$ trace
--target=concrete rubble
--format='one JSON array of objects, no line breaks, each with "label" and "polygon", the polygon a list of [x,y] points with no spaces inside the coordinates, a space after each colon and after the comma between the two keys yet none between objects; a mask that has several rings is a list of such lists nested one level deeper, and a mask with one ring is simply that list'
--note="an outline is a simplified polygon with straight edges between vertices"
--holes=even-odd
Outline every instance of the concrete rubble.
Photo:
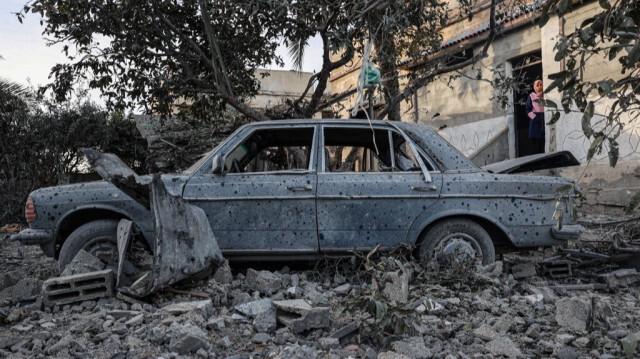
[{"label": "concrete rubble", "polygon": [[[408,275],[389,264],[401,257],[381,263],[385,257],[370,258],[372,271],[365,270],[355,261],[301,264],[243,265],[223,263],[210,277],[160,290],[145,298],[123,300],[112,296],[46,306],[42,302],[41,284],[58,275],[56,261],[43,257],[38,248],[23,246],[15,242],[0,241],[0,259],[20,257],[21,261],[0,267],[0,357],[23,358],[75,358],[79,357],[116,358],[321,358],[409,359],[414,358],[517,358],[540,357],[567,358],[631,358],[640,356],[637,345],[640,338],[640,285],[630,280],[636,272],[622,268],[572,278],[554,279],[530,271],[521,279],[514,279],[514,264],[546,260],[540,252],[520,253],[486,268],[475,268],[463,274],[428,268],[419,271],[413,262],[403,262]],[[390,286],[408,289],[399,296],[388,297],[384,290]],[[604,289],[588,289],[587,284],[604,284]],[[387,271],[381,275],[378,271],[382,266]],[[92,275],[93,271],[72,276]],[[15,292],[22,287],[26,293]]]}]

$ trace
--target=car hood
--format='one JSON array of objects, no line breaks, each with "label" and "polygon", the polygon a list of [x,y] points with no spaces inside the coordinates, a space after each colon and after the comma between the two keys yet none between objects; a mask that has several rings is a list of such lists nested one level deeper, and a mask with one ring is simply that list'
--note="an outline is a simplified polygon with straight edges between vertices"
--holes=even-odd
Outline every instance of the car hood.
[{"label": "car hood", "polygon": [[556,168],[580,165],[580,162],[575,158],[571,152],[567,151],[561,151],[559,152],[545,153],[526,156],[504,161],[494,163],[481,167],[485,170],[492,173],[497,173],[510,174],[534,171],[546,169]]}]

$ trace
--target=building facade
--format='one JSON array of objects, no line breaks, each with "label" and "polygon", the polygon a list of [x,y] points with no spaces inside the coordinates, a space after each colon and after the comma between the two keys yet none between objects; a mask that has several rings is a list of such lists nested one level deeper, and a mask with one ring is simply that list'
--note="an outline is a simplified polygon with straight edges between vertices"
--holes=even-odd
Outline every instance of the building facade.
[{"label": "building facade", "polygon": [[[488,57],[476,64],[463,69],[459,73],[445,75],[418,90],[412,99],[402,103],[403,121],[417,122],[432,127],[477,164],[482,165],[536,153],[536,149],[528,137],[529,120],[525,111],[526,98],[532,91],[532,86],[517,92],[508,93],[506,107],[493,99],[497,92],[491,82],[474,80],[479,70],[483,79],[494,80],[496,76],[511,77],[518,76],[531,86],[537,78],[550,83],[546,76],[562,70],[563,62],[555,60],[554,46],[560,37],[570,34],[585,20],[602,10],[597,1],[575,4],[576,9],[562,19],[554,15],[544,27],[539,27],[537,19],[542,3],[538,1],[509,12],[501,21],[504,31],[497,36],[489,48]],[[561,114],[560,120],[553,125],[548,125],[552,113],[548,109],[545,113],[545,152],[569,150],[581,162],[581,166],[560,170],[559,175],[575,179],[585,192],[589,203],[608,206],[624,206],[635,192],[640,191],[640,124],[628,118],[623,118],[624,130],[618,140],[620,157],[617,166],[611,169],[606,151],[597,154],[587,166],[587,154],[591,141],[584,136],[581,127],[582,113],[576,108],[569,114]],[[489,32],[489,1],[480,1],[475,5],[471,19],[455,7],[456,1],[450,4],[451,20],[442,31],[443,40],[442,51],[458,54],[463,57],[479,53]],[[585,71],[587,81],[621,77],[620,64],[603,57],[589,59]],[[353,66],[336,71],[331,77],[333,92],[338,93],[356,85],[359,69],[359,61]],[[611,103],[603,100],[597,103],[593,124],[604,118],[597,113],[604,113]],[[352,97],[345,103],[343,117],[351,117],[352,113],[347,111],[356,101]],[[548,99],[560,103],[561,94],[555,91],[544,95]],[[405,61],[404,71],[412,71],[411,62]]]}]

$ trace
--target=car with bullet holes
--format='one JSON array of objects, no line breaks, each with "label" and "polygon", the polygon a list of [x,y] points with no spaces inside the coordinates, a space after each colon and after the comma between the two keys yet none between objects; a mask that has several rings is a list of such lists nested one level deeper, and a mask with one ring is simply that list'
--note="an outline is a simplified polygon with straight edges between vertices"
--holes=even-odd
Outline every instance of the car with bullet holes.
[{"label": "car with bullet holes", "polygon": [[[162,175],[162,180],[170,192],[203,209],[223,255],[231,260],[311,259],[326,255],[343,255],[355,251],[367,251],[378,246],[393,248],[403,244],[415,246],[415,255],[422,261],[439,255],[457,253],[473,256],[485,263],[494,262],[496,254],[522,249],[559,245],[578,237],[583,228],[573,222],[570,215],[554,215],[554,211],[562,210],[556,190],[571,183],[567,180],[555,177],[492,173],[479,168],[431,129],[418,124],[359,120],[321,120],[311,119],[253,123],[242,127],[182,173]],[[14,237],[24,243],[40,245],[45,254],[59,259],[61,268],[71,261],[81,248],[97,256],[115,249],[118,220],[125,218],[134,222],[138,238],[153,248],[153,218],[148,210],[108,182],[99,181],[39,189],[31,193],[26,204],[26,218],[30,227]]]}]

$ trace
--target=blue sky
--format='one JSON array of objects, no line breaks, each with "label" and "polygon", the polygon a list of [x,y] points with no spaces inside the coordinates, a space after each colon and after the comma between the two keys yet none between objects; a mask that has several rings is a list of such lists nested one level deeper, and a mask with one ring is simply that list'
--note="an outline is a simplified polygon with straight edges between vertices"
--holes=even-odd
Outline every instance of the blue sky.
[{"label": "blue sky", "polygon": [[[22,84],[30,83],[35,86],[41,85],[48,82],[48,77],[51,67],[57,63],[67,62],[66,57],[61,53],[63,45],[47,46],[47,42],[42,36],[42,27],[40,23],[40,15],[29,13],[21,25],[13,13],[18,12],[27,0],[0,0],[0,55],[5,59],[0,61],[0,77]],[[321,44],[319,38],[313,38],[310,43],[310,47],[306,49],[303,67],[303,71],[318,71],[321,67]],[[292,66],[285,47],[279,47],[279,53],[285,61],[285,70],[289,70]],[[278,69],[275,65],[271,69]]]}]

